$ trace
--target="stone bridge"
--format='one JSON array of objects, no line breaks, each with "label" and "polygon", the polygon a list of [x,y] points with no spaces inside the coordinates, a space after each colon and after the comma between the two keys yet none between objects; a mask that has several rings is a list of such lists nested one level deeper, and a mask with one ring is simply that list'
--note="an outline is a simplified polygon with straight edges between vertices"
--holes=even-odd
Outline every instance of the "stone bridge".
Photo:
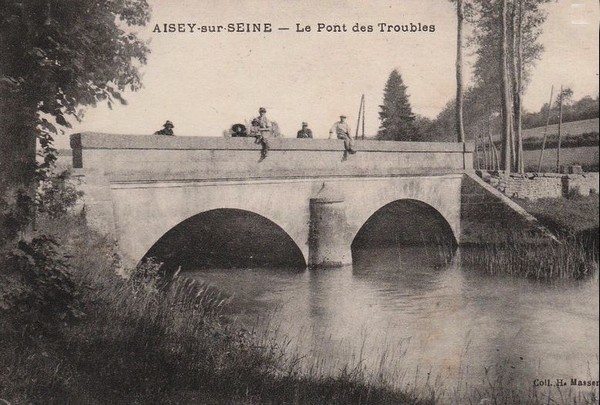
[{"label": "stone bridge", "polygon": [[374,141],[356,141],[356,155],[345,156],[341,140],[272,139],[268,157],[261,159],[259,146],[249,138],[171,137],[83,133],[70,136],[74,168],[81,178],[87,221],[93,228],[115,238],[127,264],[131,265],[150,255],[179,265],[198,258],[202,265],[218,266],[266,262],[316,267],[351,264],[353,248],[386,243],[441,243],[452,245],[484,242],[499,231],[532,226],[535,220],[508,199],[475,176],[472,170],[473,149],[471,144]]}]

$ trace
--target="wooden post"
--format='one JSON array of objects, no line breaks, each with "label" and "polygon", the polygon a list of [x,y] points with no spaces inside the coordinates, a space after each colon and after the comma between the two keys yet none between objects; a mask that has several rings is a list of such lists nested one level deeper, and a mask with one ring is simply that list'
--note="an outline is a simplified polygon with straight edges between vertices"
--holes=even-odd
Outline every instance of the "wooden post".
[{"label": "wooden post", "polygon": [[561,139],[561,131],[562,117],[563,95],[563,87],[561,84],[561,88],[559,98],[559,113],[558,134],[557,156],[557,173],[561,172],[560,171],[560,161]]},{"label": "wooden post", "polygon": [[362,111],[362,138],[364,141],[365,137],[365,110],[366,98],[365,100],[364,95],[363,93]]},{"label": "wooden post", "polygon": [[553,92],[553,84],[551,88],[550,100],[548,106],[548,110],[546,124],[544,132],[542,145],[539,162],[538,167],[538,172],[541,172],[542,165],[545,147],[547,136],[547,132],[549,124],[550,117],[550,113],[552,108]]},{"label": "wooden post", "polygon": [[485,170],[489,170],[489,166],[488,153],[489,148],[485,145],[487,145],[486,139],[483,132],[478,127],[478,133],[480,134],[480,138],[482,142],[484,165]]},{"label": "wooden post", "polygon": [[360,102],[358,116],[355,134],[355,139],[358,139],[358,135],[361,117],[361,114],[363,110],[364,96],[364,94],[362,94]]},{"label": "wooden post", "polygon": [[479,146],[481,142],[480,143],[479,137],[475,136],[475,155],[476,169],[479,170],[481,169],[479,151]]}]

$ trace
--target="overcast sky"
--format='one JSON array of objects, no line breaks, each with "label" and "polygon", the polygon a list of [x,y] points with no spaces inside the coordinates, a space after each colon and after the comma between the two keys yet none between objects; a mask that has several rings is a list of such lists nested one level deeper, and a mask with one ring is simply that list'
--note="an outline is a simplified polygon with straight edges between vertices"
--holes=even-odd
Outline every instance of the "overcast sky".
[{"label": "overcast sky", "polygon": [[[174,121],[176,135],[219,136],[234,123],[252,119],[260,106],[265,106],[271,119],[277,121],[286,137],[294,136],[302,121],[308,121],[316,137],[326,137],[329,128],[341,113],[348,114],[351,126],[355,127],[361,94],[366,96],[366,135],[375,134],[379,125],[378,113],[386,80],[394,67],[399,70],[407,87],[414,113],[434,118],[455,94],[455,12],[452,4],[444,0],[331,0],[326,2],[310,0],[261,1],[219,0],[150,1],[153,10],[151,22],[138,34],[150,40],[151,55],[143,71],[144,88],[136,93],[127,93],[128,106],[119,106],[110,111],[105,105],[88,110],[83,123],[75,127],[73,132],[88,131],[131,134],[148,134],[160,129],[166,119]],[[548,17],[541,40],[546,49],[533,72],[533,79],[525,94],[524,105],[527,110],[537,110],[549,99],[550,85],[572,87],[576,99],[587,94],[595,96],[598,90],[598,35],[599,7],[597,0],[560,0],[547,5]],[[164,23],[194,23],[198,25],[225,25],[239,22],[272,23],[272,33],[164,33],[152,32],[158,23],[162,30]],[[397,33],[380,33],[378,23],[435,25],[435,32]],[[349,32],[341,33],[316,32],[318,23],[345,24]],[[351,29],[356,22],[362,25],[373,25],[372,33],[354,33]],[[313,27],[310,33],[296,33],[296,23]],[[69,141],[60,138],[57,145],[64,148]],[[289,27],[290,31],[279,31],[278,27]]]}]

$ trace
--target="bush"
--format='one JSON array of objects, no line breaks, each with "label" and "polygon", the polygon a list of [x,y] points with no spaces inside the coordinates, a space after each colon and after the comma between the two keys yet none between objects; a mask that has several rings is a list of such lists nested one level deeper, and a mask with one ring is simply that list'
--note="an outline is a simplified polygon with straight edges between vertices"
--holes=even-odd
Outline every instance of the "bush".
[{"label": "bush", "polygon": [[66,214],[77,202],[84,194],[82,191],[77,190],[76,185],[72,182],[70,172],[66,170],[58,174],[45,177],[38,188],[37,200],[37,204],[39,212],[44,213],[53,218]]},{"label": "bush", "polygon": [[56,318],[60,319],[81,317],[83,314],[79,300],[79,288],[67,266],[66,259],[60,252],[58,243],[52,237],[40,236],[29,242],[22,241],[18,242],[17,247],[7,252],[2,260],[4,270],[0,275],[0,309],[18,313],[39,314],[45,320]]},{"label": "bush", "polygon": [[132,287],[134,291],[146,290],[153,292],[158,291],[161,280],[161,271],[162,263],[158,263],[152,258],[150,258],[145,260],[129,272],[128,282]]}]

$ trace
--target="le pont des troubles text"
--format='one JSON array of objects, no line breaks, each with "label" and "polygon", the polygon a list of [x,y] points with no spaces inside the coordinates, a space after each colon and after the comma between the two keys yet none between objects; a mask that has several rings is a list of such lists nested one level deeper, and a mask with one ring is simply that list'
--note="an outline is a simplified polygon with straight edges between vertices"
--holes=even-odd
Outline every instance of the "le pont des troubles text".
[{"label": "le pont des troubles text", "polygon": [[431,33],[435,32],[436,28],[435,24],[425,24],[420,22],[412,23],[414,22],[398,24],[383,22],[372,24],[351,23],[333,24],[319,22],[315,24],[296,23],[292,26],[281,26],[268,22],[249,23],[245,22],[233,22],[220,25],[207,25],[195,23],[165,23],[155,24],[152,33],[223,33],[269,33],[285,31],[300,33]]}]

